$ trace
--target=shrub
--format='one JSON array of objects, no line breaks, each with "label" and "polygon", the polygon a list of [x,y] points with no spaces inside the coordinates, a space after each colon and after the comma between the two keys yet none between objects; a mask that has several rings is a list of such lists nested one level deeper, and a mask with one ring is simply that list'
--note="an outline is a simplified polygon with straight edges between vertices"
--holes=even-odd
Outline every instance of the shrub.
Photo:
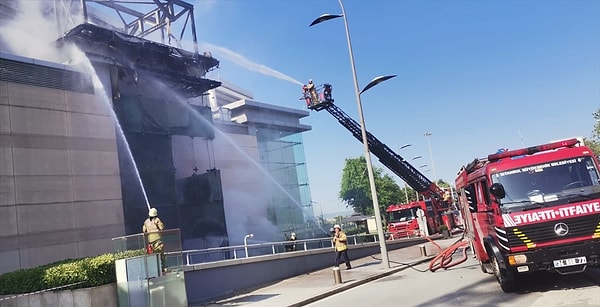
[{"label": "shrub", "polygon": [[67,285],[75,283],[84,282],[88,280],[87,273],[85,267],[86,257],[69,263],[66,263],[48,268],[44,271],[43,281],[46,288],[53,288]]},{"label": "shrub", "polygon": [[27,293],[78,283],[68,288],[73,289],[97,286],[116,282],[115,265],[115,260],[125,258],[146,254],[144,249],[120,252],[115,254],[105,254],[94,257],[89,257],[78,259],[67,259],[33,268],[6,273],[0,276],[0,295]]},{"label": "shrub", "polygon": [[115,259],[113,255],[109,254],[105,254],[94,258],[89,260],[87,263],[88,280],[89,286],[97,286],[106,284],[111,283],[116,281],[115,263]]},{"label": "shrub", "polygon": [[36,268],[6,273],[0,276],[0,295],[23,293],[37,291],[37,289],[44,289],[43,276],[44,269],[41,267]]}]

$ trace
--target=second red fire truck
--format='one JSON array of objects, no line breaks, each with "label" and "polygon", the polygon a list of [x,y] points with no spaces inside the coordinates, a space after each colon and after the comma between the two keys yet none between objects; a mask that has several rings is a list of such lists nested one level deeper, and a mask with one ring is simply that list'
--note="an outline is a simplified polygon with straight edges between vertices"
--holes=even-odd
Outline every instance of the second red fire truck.
[{"label": "second red fire truck", "polygon": [[[420,236],[426,236],[439,232],[440,226],[445,225],[450,232],[454,229],[462,227],[462,223],[458,214],[458,210],[455,210],[450,191],[446,190],[441,200],[431,199],[413,201],[403,204],[392,204],[385,209],[388,216],[388,227],[387,231],[390,235],[389,239],[396,239]],[[419,224],[420,213],[423,217],[422,225]]]}]

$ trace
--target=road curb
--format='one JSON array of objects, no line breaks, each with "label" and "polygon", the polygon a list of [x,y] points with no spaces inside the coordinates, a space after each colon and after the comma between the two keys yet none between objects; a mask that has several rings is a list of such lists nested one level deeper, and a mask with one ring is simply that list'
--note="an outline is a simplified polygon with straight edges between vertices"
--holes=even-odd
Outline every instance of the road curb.
[{"label": "road curb", "polygon": [[384,272],[372,275],[360,280],[347,283],[335,288],[328,290],[324,292],[290,305],[287,307],[297,307],[304,306],[317,301],[333,295],[353,288],[378,279],[385,277],[404,270],[412,266],[424,263],[434,258],[434,256],[429,256],[424,258],[402,266],[395,268],[390,269]]}]

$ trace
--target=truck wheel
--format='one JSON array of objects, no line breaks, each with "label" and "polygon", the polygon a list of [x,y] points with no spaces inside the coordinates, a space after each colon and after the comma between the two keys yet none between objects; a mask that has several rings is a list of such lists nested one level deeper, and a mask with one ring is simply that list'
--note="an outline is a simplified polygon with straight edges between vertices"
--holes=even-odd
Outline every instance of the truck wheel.
[{"label": "truck wheel", "polygon": [[508,271],[500,267],[499,262],[495,255],[492,255],[491,259],[492,261],[494,274],[502,289],[506,293],[514,292],[516,289],[516,278],[514,273]]}]

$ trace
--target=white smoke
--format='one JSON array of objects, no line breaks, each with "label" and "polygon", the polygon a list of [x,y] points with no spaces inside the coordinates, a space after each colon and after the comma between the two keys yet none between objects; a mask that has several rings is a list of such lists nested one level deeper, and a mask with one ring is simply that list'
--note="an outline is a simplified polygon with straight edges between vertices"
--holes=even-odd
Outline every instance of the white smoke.
[{"label": "white smoke", "polygon": [[[258,154],[253,146],[245,147],[239,144],[245,142],[243,137],[229,135],[215,127],[216,138],[213,142],[216,152],[227,153],[225,157],[219,157],[216,162],[218,167],[223,166],[221,173],[223,177],[223,182],[234,180],[236,184],[223,187],[225,216],[230,243],[234,245],[240,244],[245,234],[254,234],[253,241],[280,241],[280,231],[274,223],[268,219],[269,201],[273,195],[269,193],[269,188],[277,184],[270,175],[258,161]],[[226,164],[235,163],[236,167],[235,171]],[[230,177],[234,175],[235,179]]]},{"label": "white smoke", "polygon": [[64,57],[57,50],[54,46],[56,40],[59,36],[56,24],[53,18],[46,18],[43,13],[49,3],[44,1],[27,1],[23,0],[18,2],[18,12],[14,18],[0,29],[0,51],[27,57],[40,59],[55,62],[64,62]]},{"label": "white smoke", "polygon": [[[172,143],[174,155],[173,159],[177,169],[191,169],[196,166],[203,170],[215,167],[220,170],[223,193],[223,207],[228,236],[230,245],[241,245],[245,235],[254,234],[253,238],[247,241],[250,243],[279,241],[283,239],[279,227],[268,219],[272,194],[268,191],[277,183],[257,160],[259,160],[255,145],[248,145],[249,136],[233,135],[224,132],[213,126],[215,130],[215,139],[210,141],[213,153],[218,153],[211,162],[211,156],[194,149],[193,140],[189,142],[176,142]],[[160,92],[185,108],[190,108],[188,101],[156,78],[152,84]],[[206,238],[184,241],[185,248],[194,249],[198,248],[215,247],[214,243],[208,243],[212,238]],[[195,112],[190,112],[197,120],[209,125],[213,124]],[[187,174],[182,173],[179,178],[186,178]],[[194,159],[190,158],[187,154],[194,154]],[[295,200],[289,195],[291,201]]]},{"label": "white smoke", "polygon": [[262,191],[254,191],[258,193],[250,193],[240,190],[229,190],[225,198],[230,205],[225,207],[227,219],[227,229],[231,245],[238,245],[242,244],[245,234],[254,234],[252,241],[257,242],[262,242],[282,240],[284,238],[279,238],[280,231],[277,226],[267,219],[267,201]]}]

